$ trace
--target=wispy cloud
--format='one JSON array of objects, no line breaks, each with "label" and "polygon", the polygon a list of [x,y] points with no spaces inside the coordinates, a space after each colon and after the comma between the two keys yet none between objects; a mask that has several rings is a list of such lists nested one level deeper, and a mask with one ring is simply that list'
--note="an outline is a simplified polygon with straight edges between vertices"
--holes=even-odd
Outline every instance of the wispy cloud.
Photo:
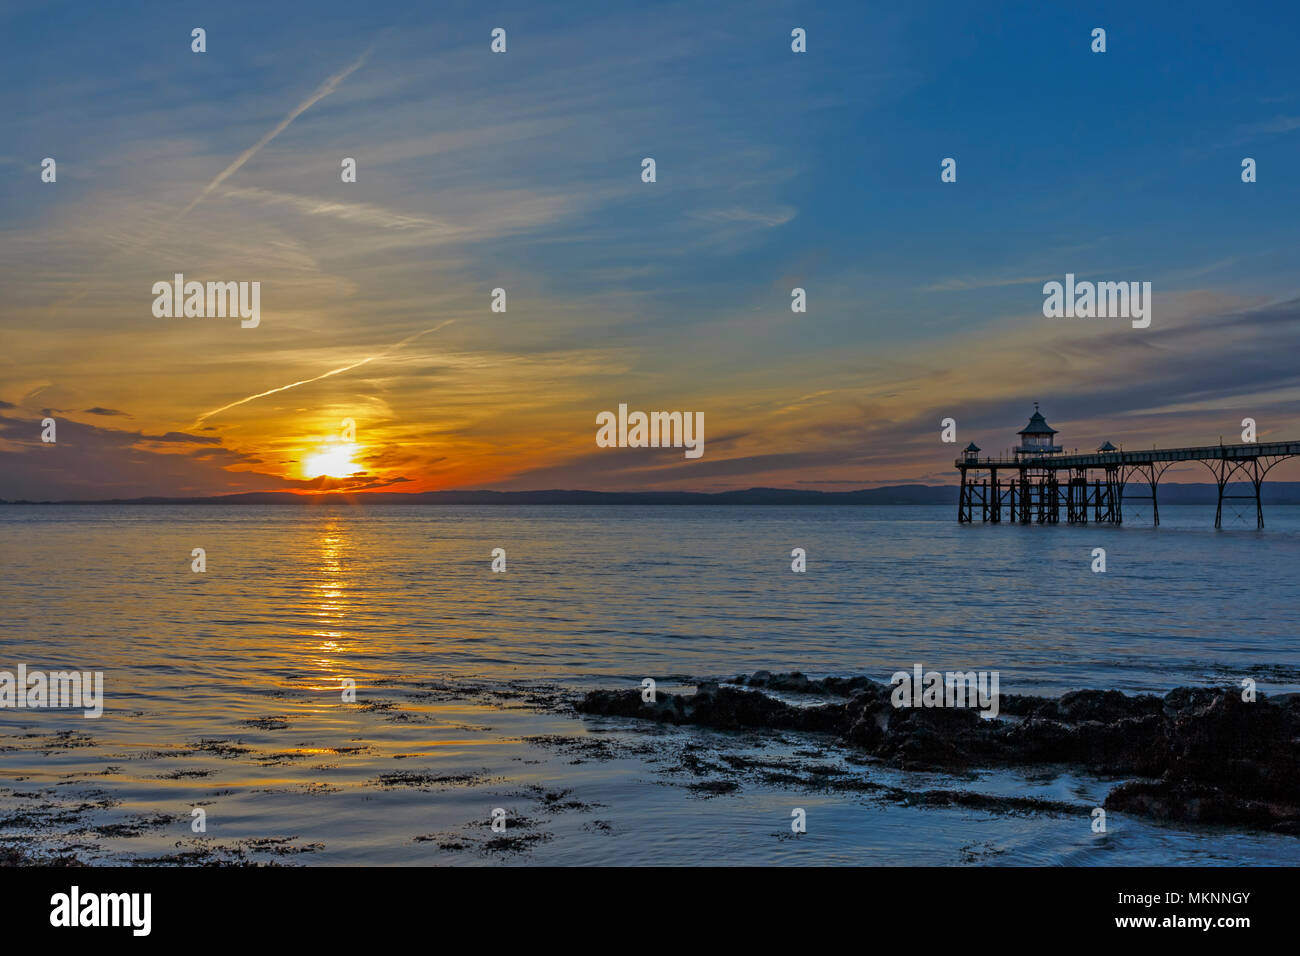
[{"label": "wispy cloud", "polygon": [[1243,133],[1249,136],[1264,134],[1278,134],[1290,132],[1300,128],[1300,116],[1293,116],[1279,115],[1271,119],[1244,126]]},{"label": "wispy cloud", "polygon": [[924,287],[922,291],[967,291],[1044,283],[1056,277],[1046,275],[1029,277],[1001,277],[997,276],[977,277],[953,277]]},{"label": "wispy cloud", "polygon": [[795,218],[797,210],[789,205],[762,209],[736,207],[709,209],[694,212],[692,217],[708,223],[733,224],[751,224],[770,228],[786,224]]}]

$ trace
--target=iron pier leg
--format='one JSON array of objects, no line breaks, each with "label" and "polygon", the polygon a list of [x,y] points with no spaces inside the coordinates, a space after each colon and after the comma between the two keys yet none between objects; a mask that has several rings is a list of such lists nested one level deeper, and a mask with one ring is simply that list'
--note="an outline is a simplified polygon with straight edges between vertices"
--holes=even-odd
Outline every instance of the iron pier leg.
[{"label": "iron pier leg", "polygon": [[1264,526],[1262,507],[1261,492],[1262,476],[1259,470],[1258,459],[1252,459],[1252,478],[1254,487],[1257,515],[1257,529],[1263,530]]},{"label": "iron pier leg", "polygon": [[1151,483],[1150,486],[1153,511],[1153,526],[1158,527],[1160,523],[1159,519],[1157,495],[1157,487],[1158,479],[1155,474],[1154,465],[1153,463],[1150,468]]},{"label": "iron pier leg", "polygon": [[1221,530],[1222,524],[1222,505],[1226,481],[1221,468],[1218,476],[1217,485],[1218,496],[1214,527]]}]

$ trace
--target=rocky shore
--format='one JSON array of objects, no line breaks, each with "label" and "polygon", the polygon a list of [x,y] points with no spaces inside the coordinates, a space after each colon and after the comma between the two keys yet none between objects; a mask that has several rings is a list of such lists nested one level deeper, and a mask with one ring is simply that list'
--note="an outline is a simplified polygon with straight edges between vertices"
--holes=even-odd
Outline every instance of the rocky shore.
[{"label": "rocky shore", "polygon": [[[644,702],[640,688],[591,691],[575,705],[580,714],[614,716],[727,730],[764,729],[830,734],[869,757],[903,769],[957,769],[1061,764],[1124,780],[1110,790],[1103,807],[1172,823],[1226,825],[1300,835],[1300,694],[1246,700],[1238,688],[1178,688],[1164,695],[1129,696],[1117,691],[1079,690],[1057,698],[1001,694],[995,720],[966,708],[894,708],[890,686],[865,677],[810,679],[798,672],[776,674],[760,671],[723,682],[700,683],[692,695],[659,692],[653,702]],[[823,702],[798,703],[801,696]]]}]

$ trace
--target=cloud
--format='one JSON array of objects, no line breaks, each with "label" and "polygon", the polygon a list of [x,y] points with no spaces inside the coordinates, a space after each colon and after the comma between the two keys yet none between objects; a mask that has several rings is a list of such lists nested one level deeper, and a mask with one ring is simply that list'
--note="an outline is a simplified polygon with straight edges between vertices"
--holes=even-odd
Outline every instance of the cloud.
[{"label": "cloud", "polygon": [[692,217],[705,222],[723,224],[751,224],[769,228],[785,224],[794,219],[797,213],[794,207],[783,206],[766,209],[756,209],[737,207],[710,209],[693,212]]},{"label": "cloud", "polygon": [[[1038,399],[1066,447],[1090,448],[1107,439],[1132,445],[1176,446],[1211,443],[1236,428],[1243,413],[1269,423],[1275,437],[1300,439],[1300,377],[1291,358],[1300,346],[1300,300],[1256,306],[1207,293],[1158,298],[1154,325],[1145,331],[1108,321],[1047,322],[1040,316],[1022,317],[993,332],[951,337],[939,348],[891,353],[891,363],[864,376],[864,365],[845,355],[849,372],[830,374],[813,359],[805,370],[794,363],[783,369],[792,386],[741,410],[730,385],[722,381],[707,399],[705,458],[687,462],[671,449],[591,449],[584,440],[566,459],[516,473],[491,485],[502,490],[573,487],[625,490],[659,488],[700,489],[715,481],[721,487],[838,484],[865,486],[921,476],[948,482],[956,448],[938,442],[940,419],[955,416],[962,445],[972,439],[992,454],[1011,444]],[[1023,355],[1026,340],[1034,343],[1033,361],[1007,363],[1006,355]],[[828,387],[810,393],[794,390],[811,381]],[[730,441],[710,437],[726,422]]]},{"label": "cloud", "polygon": [[140,435],[140,440],[161,443],[208,444],[221,444],[222,439],[211,436],[198,436],[177,432],[169,432],[160,436]]},{"label": "cloud", "polygon": [[[379,475],[360,473],[344,478],[323,477],[310,480],[293,480],[248,469],[260,463],[258,456],[221,446],[221,439],[175,432],[156,435],[64,421],[59,423],[56,444],[41,443],[28,421],[0,415],[0,498],[11,500],[96,500],[144,497],[200,497],[248,491],[365,491],[411,483],[411,478],[400,474]],[[31,431],[31,437],[19,440],[13,436]]]},{"label": "cloud", "polygon": [[[302,216],[336,219],[352,226],[378,230],[381,236],[367,238],[365,245],[367,252],[385,248],[477,242],[532,230],[555,223],[578,207],[577,199],[557,193],[531,193],[519,190],[462,190],[455,201],[460,214],[459,221],[402,213],[380,205],[318,198],[251,187],[227,187],[220,192],[221,197],[255,203],[259,209],[280,207]],[[348,242],[355,245],[358,236],[349,233]]]},{"label": "cloud", "polygon": [[965,291],[1023,285],[1030,285],[1044,283],[1058,277],[1050,276],[1038,276],[1036,277],[982,277],[950,278],[925,287],[921,291]]},{"label": "cloud", "polygon": [[304,215],[315,216],[322,215],[359,225],[383,229],[416,230],[449,240],[464,231],[446,222],[397,212],[377,205],[357,202],[343,202],[275,192],[255,187],[227,187],[220,192],[223,197],[250,200],[262,205],[280,205],[287,206]]},{"label": "cloud", "polygon": [[1276,134],[1290,132],[1300,128],[1300,116],[1289,116],[1279,115],[1270,120],[1260,122],[1245,127],[1243,132],[1247,135]]},{"label": "cloud", "polygon": [[411,479],[403,476],[393,477],[380,477],[362,473],[342,478],[323,476],[309,480],[299,480],[287,482],[288,487],[295,490],[322,492],[345,491],[349,492],[372,491],[384,488],[389,488],[406,483],[410,483]]}]

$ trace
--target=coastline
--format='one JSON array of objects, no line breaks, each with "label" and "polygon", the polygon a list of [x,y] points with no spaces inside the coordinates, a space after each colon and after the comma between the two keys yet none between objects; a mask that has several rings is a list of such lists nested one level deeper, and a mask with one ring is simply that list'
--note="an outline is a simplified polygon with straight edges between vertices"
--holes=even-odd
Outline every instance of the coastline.
[{"label": "coastline", "polygon": [[[455,490],[420,492],[350,492],[339,490],[250,492],[213,496],[48,500],[0,499],[0,506],[101,506],[270,505],[319,506],[329,504],[365,505],[546,506],[879,506],[887,507],[956,506],[960,486],[916,484],[888,485],[844,491],[830,491],[762,487],[715,492],[675,491],[597,491],[577,489],[556,489],[513,491],[481,490]],[[1161,484],[1160,501],[1167,506],[1216,504],[1217,486],[1209,482],[1171,482]],[[1263,486],[1262,501],[1270,505],[1300,505],[1300,482],[1275,481]]]},{"label": "coastline", "polygon": [[[429,715],[451,703],[472,704],[483,721],[509,721],[509,729],[461,724],[462,731],[488,730],[512,751],[493,767],[480,753],[454,767],[428,765],[413,751],[376,764],[365,755],[380,745],[374,739],[310,750],[329,759],[292,793],[282,787],[249,791],[291,800],[293,818],[348,788],[380,815],[406,818],[398,859],[481,865],[528,863],[558,853],[568,862],[609,861],[610,848],[637,838],[633,819],[648,801],[677,816],[684,833],[732,816],[741,797],[779,807],[815,807],[819,827],[835,806],[856,815],[922,814],[920,826],[976,832],[1046,824],[1075,834],[1083,854],[1104,846],[1110,835],[1091,831],[1098,806],[1109,813],[1112,831],[1139,819],[1171,834],[1265,834],[1291,845],[1300,833],[1300,811],[1294,802],[1300,694],[1242,702],[1234,689],[1180,688],[1161,697],[1084,689],[1055,698],[1002,694],[999,718],[980,718],[973,710],[892,709],[887,685],[863,677],[810,679],[797,672],[759,672],[726,680],[664,685],[653,705],[642,700],[640,687],[582,692],[538,685],[477,686],[430,681],[408,699],[373,698],[361,708],[374,721],[413,732],[430,725]],[[293,719],[268,717],[243,722],[274,743],[261,748],[251,736],[213,736],[168,753],[118,755],[121,762],[79,781],[63,779],[52,787],[6,786],[0,794],[0,865],[339,865],[328,843],[270,811],[260,830],[231,838],[190,835],[189,819],[159,794],[122,802],[100,787],[132,759],[165,759],[167,787],[202,787],[194,801],[219,819],[220,798],[234,794],[215,779],[231,768],[292,766]],[[1016,862],[992,833],[955,846],[950,863]],[[350,757],[367,763],[367,779],[351,789],[326,772]],[[802,837],[782,828],[778,820],[752,838],[778,847]],[[47,754],[87,745],[84,740],[58,736],[40,741]],[[496,832],[486,811],[496,803],[508,810],[509,828]],[[416,820],[445,810],[443,824],[416,831]],[[623,775],[610,786],[610,770]]]}]

